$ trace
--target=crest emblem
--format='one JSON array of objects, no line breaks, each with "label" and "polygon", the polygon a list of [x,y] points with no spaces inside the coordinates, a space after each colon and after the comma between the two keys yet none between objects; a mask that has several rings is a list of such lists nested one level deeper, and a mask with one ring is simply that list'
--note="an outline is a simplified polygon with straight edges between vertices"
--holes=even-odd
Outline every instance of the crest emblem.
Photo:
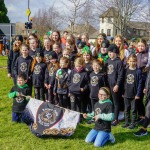
[{"label": "crest emblem", "polygon": [[34,74],[39,74],[41,71],[41,67],[38,65],[36,65],[34,69]]},{"label": "crest emblem", "polygon": [[92,78],[91,76],[91,81],[90,82],[92,86],[96,86],[98,83],[98,77],[97,76],[93,76]]},{"label": "crest emblem", "polygon": [[107,70],[107,74],[112,74],[114,70],[114,66],[112,65],[108,65]]},{"label": "crest emblem", "polygon": [[79,74],[74,74],[73,77],[73,83],[77,83],[76,84],[80,81],[80,77],[81,78]]},{"label": "crest emblem", "polygon": [[134,82],[134,75],[133,74],[129,74],[128,73],[127,78],[126,80],[128,84],[133,84]]},{"label": "crest emblem", "polygon": [[27,70],[27,63],[23,62],[22,64],[21,62],[20,69],[22,72],[26,72]]}]

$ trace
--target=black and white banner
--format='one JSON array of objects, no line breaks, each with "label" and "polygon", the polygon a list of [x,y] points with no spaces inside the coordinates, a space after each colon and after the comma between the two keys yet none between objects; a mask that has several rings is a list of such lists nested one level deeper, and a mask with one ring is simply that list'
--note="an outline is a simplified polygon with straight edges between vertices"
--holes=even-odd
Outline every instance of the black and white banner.
[{"label": "black and white banner", "polygon": [[45,102],[35,99],[31,98],[28,104],[27,104],[25,113],[30,117],[28,118],[32,118],[33,122],[31,125],[31,130],[35,135],[40,136],[47,136],[51,135],[60,136],[71,136],[74,132],[79,121],[80,113],[78,112],[72,111],[68,109],[62,108],[61,108],[58,106],[56,106],[47,102]]}]

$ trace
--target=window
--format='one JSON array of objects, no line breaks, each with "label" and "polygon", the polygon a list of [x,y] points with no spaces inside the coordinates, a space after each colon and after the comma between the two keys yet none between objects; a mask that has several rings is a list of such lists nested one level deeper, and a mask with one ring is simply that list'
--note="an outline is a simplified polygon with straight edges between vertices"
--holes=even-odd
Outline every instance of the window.
[{"label": "window", "polygon": [[104,29],[101,29],[101,33],[104,33]]},{"label": "window", "polygon": [[107,29],[107,36],[111,36],[111,29]]},{"label": "window", "polygon": [[117,28],[116,30],[116,36],[117,34]]},{"label": "window", "polygon": [[108,23],[112,23],[111,18],[108,18]]},{"label": "window", "polygon": [[104,23],[104,18],[102,18],[102,23]]}]

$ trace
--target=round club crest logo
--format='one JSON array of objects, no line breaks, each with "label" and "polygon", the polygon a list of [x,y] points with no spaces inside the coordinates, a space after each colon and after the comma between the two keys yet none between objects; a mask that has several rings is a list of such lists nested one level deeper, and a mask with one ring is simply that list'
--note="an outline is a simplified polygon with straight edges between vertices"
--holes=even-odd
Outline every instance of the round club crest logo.
[{"label": "round club crest logo", "polygon": [[114,70],[114,66],[112,65],[108,65],[107,69],[107,73],[110,74],[112,74]]},{"label": "round club crest logo", "polygon": [[39,74],[41,71],[41,67],[38,65],[36,65],[34,69],[34,74]]},{"label": "round club crest logo", "polygon": [[54,68],[53,67],[49,69],[49,76],[53,76],[54,74]]},{"label": "round club crest logo", "polygon": [[26,72],[27,70],[27,63],[23,62],[22,64],[21,62],[20,69],[22,72]]},{"label": "round club crest logo", "polygon": [[38,119],[40,124],[45,126],[49,126],[55,122],[56,120],[57,115],[58,117],[58,112],[57,114],[56,110],[51,109],[47,108],[46,109],[42,109],[42,112],[38,115]]},{"label": "round club crest logo", "polygon": [[101,109],[100,108],[96,108],[95,111],[95,115],[97,115],[101,113]]},{"label": "round club crest logo", "polygon": [[45,56],[45,60],[47,64],[49,61],[49,55],[47,54],[43,56]]},{"label": "round club crest logo", "polygon": [[133,84],[134,80],[134,75],[132,74],[128,74],[127,76],[127,80],[126,78],[128,84]]},{"label": "round club crest logo", "polygon": [[92,86],[96,86],[98,83],[98,77],[97,76],[93,76],[92,78],[91,76],[91,81],[90,82]]},{"label": "round club crest logo", "polygon": [[73,79],[73,83],[77,83],[76,84],[80,81],[80,77],[81,78],[79,74],[74,74]]},{"label": "round club crest logo", "polygon": [[22,96],[17,96],[15,99],[17,103],[22,103],[24,99]]}]

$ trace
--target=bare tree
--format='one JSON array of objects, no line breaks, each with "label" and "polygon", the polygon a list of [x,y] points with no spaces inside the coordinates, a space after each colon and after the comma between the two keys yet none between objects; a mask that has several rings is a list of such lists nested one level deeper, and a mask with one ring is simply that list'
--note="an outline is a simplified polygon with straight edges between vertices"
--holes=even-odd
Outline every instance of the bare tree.
[{"label": "bare tree", "polygon": [[66,2],[62,1],[63,5],[67,8],[67,12],[65,13],[66,15],[66,21],[67,19],[69,23],[70,21],[70,24],[71,32],[74,33],[74,27],[76,23],[77,19],[79,19],[80,14],[79,12],[82,7],[86,4],[87,0],[66,0],[64,1]]},{"label": "bare tree", "polygon": [[97,0],[96,6],[98,6],[98,8],[105,9],[109,9],[107,8],[114,7],[116,10],[117,14],[116,19],[118,21],[112,22],[117,29],[119,29],[123,37],[125,35],[127,28],[127,26],[129,22],[134,16],[137,12],[142,10],[143,5],[143,1],[141,0],[104,0],[106,1],[101,0]]},{"label": "bare tree", "polygon": [[38,30],[39,34],[42,35],[48,31],[51,30],[55,30],[60,28],[62,24],[63,20],[62,22],[62,17],[60,13],[56,7],[55,8],[54,4],[50,6],[48,10],[43,9],[39,9],[35,15],[34,14],[33,21],[33,25],[34,29]]}]

